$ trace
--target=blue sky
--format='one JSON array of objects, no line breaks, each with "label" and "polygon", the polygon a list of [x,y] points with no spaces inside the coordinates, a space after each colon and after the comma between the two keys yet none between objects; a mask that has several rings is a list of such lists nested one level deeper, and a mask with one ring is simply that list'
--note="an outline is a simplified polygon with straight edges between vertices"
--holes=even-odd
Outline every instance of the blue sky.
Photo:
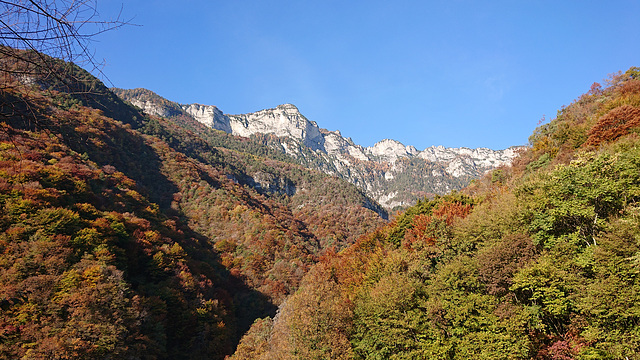
[{"label": "blue sky", "polygon": [[560,107],[567,104],[612,73],[640,65],[640,1],[535,1],[531,0],[505,1],[355,1],[153,0],[98,0],[98,10],[104,19],[112,18],[122,9],[122,17],[140,26],[129,26],[100,35],[93,44],[96,58],[105,60],[104,72],[113,86],[124,88],[145,87],[172,101],[215,105],[228,114],[253,112],[285,103],[294,103],[307,118],[330,130],[339,130],[360,145],[369,146],[385,138],[392,138],[421,150],[432,145],[451,147],[485,147],[497,149],[524,144],[542,117],[553,118]]}]

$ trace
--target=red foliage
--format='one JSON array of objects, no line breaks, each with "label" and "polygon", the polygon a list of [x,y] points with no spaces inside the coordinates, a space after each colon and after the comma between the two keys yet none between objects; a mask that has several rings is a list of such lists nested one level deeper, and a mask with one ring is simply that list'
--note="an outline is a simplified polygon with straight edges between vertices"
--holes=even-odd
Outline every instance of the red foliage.
[{"label": "red foliage", "polygon": [[594,82],[590,88],[590,91],[587,93],[590,95],[601,95],[603,91],[602,88],[601,84],[597,82]]},{"label": "red foliage", "polygon": [[588,133],[588,138],[584,145],[597,145],[604,142],[609,142],[629,133],[631,129],[640,126],[640,108],[634,107],[630,105],[623,105],[613,109],[601,117],[596,124],[592,127]]},{"label": "red foliage", "polygon": [[436,239],[435,235],[432,228],[433,217],[429,215],[419,214],[414,217],[413,222],[413,227],[407,230],[405,237],[405,242],[402,244],[406,247],[410,248],[413,243],[420,241],[425,244],[430,246],[435,245]]},{"label": "red foliage", "polygon": [[444,220],[448,226],[452,225],[453,221],[457,218],[464,218],[470,213],[471,209],[471,205],[467,204],[463,204],[458,202],[453,203],[449,202],[445,202],[440,205],[433,210],[433,215],[436,217]]},{"label": "red foliage", "polygon": [[566,332],[563,336],[548,337],[548,341],[553,341],[552,343],[543,345],[538,351],[534,359],[571,360],[576,358],[580,352],[580,350],[587,345],[585,340],[576,335],[571,332]]},{"label": "red foliage", "polygon": [[634,80],[629,80],[624,83],[623,84],[619,90],[622,95],[639,94],[640,94],[640,80]]}]

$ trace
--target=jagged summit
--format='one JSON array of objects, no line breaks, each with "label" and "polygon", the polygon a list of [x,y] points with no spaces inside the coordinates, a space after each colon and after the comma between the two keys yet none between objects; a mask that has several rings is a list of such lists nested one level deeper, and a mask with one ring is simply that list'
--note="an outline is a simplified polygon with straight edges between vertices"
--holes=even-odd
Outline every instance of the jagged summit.
[{"label": "jagged summit", "polygon": [[182,110],[190,114],[193,118],[209,127],[229,133],[234,132],[231,126],[231,122],[228,116],[224,115],[222,111],[215,106],[209,105],[191,104],[189,105],[182,105]]},{"label": "jagged summit", "polygon": [[324,148],[324,139],[317,124],[309,120],[300,113],[297,107],[291,104],[282,104],[273,109],[267,109],[252,113],[236,115],[227,115],[231,122],[232,134],[247,137],[257,133],[266,134],[273,134],[280,137],[290,137],[302,141],[304,145],[314,150],[326,151]]}]

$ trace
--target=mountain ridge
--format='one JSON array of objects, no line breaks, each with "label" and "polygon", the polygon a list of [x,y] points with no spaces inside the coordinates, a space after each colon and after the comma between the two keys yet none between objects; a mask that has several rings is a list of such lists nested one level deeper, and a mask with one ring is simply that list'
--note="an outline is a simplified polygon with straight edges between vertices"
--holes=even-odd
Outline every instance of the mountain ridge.
[{"label": "mountain ridge", "polygon": [[[338,130],[332,131],[319,127],[317,123],[306,118],[295,105],[286,103],[271,108],[243,114],[225,114],[217,106],[197,104],[177,104],[161,97],[151,91],[112,89],[121,97],[149,114],[167,117],[182,115],[189,116],[208,127],[234,135],[247,138],[260,135],[275,135],[261,140],[268,146],[291,157],[303,165],[345,179],[359,187],[388,210],[409,206],[425,196],[441,195],[453,190],[459,189],[488,171],[507,164],[514,158],[522,147],[515,146],[504,150],[494,150],[486,148],[446,148],[442,146],[431,146],[422,151],[393,139],[384,139],[369,147],[356,144],[351,138],[345,138]],[[400,172],[415,173],[411,177]]]}]

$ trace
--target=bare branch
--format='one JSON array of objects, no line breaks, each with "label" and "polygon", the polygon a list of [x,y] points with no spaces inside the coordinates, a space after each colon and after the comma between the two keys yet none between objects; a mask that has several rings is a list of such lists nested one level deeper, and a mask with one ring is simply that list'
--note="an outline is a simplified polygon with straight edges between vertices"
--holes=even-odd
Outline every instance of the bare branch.
[{"label": "bare branch", "polygon": [[104,80],[109,81],[102,70],[103,64],[96,60],[89,45],[96,35],[128,25],[128,21],[121,20],[122,8],[115,19],[105,21],[100,19],[97,9],[97,0],[0,0],[0,118],[19,118],[38,127],[37,118],[31,108],[29,87],[34,86],[64,90],[71,94],[86,94],[92,91],[94,83],[73,64],[78,64],[97,75]]},{"label": "bare branch", "polygon": [[[93,37],[102,33],[119,28],[130,23],[121,19],[121,11],[115,19],[106,21],[100,20],[96,5],[97,0],[0,0],[0,45],[21,50],[33,50],[55,58],[84,65],[92,72],[97,72],[100,77],[106,78],[101,70],[102,64],[96,61],[89,45]],[[46,69],[47,65],[43,63],[44,71],[49,73],[51,69]],[[0,68],[1,72],[9,69]]]}]

